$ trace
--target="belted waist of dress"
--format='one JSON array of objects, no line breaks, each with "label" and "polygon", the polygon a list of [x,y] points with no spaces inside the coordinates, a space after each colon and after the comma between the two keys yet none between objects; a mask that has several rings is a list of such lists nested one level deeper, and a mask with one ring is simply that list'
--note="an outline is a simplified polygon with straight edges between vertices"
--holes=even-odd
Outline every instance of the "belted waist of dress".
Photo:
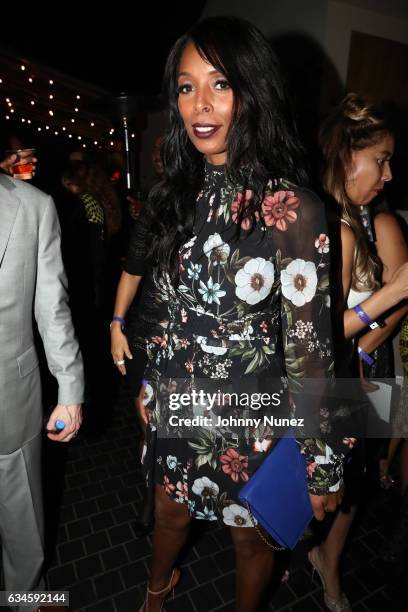
[{"label": "belted waist of dress", "polygon": [[224,348],[247,347],[248,349],[256,347],[260,347],[267,345],[273,350],[275,350],[277,339],[275,336],[269,337],[259,335],[243,336],[239,338],[231,336],[220,336],[216,337],[209,335],[199,335],[189,331],[180,338],[176,333],[171,333],[167,335],[168,340],[172,345],[176,345],[180,342],[181,344],[186,341],[190,344],[194,344],[202,346],[220,347]]},{"label": "belted waist of dress", "polygon": [[173,303],[173,313],[183,319],[183,315],[182,310],[184,309],[188,316],[192,315],[198,318],[207,317],[219,324],[242,324],[249,323],[257,318],[264,319],[271,321],[280,318],[280,307],[278,303],[273,304],[267,309],[263,309],[258,311],[250,312],[238,318],[235,310],[229,314],[218,315],[200,306],[191,307],[186,300],[176,299]]},{"label": "belted waist of dress", "polygon": [[185,341],[213,346],[236,347],[238,342],[243,343],[268,344],[272,347],[277,341],[280,324],[280,311],[279,306],[269,311],[260,311],[249,313],[240,318],[234,317],[217,316],[214,312],[198,312],[194,309],[184,310],[173,304],[173,311],[169,326],[166,331],[169,340],[176,343]]}]

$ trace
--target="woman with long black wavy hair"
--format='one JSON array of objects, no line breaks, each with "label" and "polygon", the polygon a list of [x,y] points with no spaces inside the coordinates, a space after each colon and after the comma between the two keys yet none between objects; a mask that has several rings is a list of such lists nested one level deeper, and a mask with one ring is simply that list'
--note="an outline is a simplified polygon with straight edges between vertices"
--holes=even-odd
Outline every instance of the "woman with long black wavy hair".
[{"label": "woman with long black wavy hair", "polygon": [[[259,389],[280,395],[279,416],[293,414],[312,418],[312,412],[332,371],[328,262],[329,243],[323,205],[305,186],[306,178],[302,163],[302,149],[296,136],[277,63],[264,36],[252,25],[236,18],[218,17],[201,21],[175,43],[167,62],[163,85],[169,102],[169,127],[162,146],[163,178],[152,190],[147,208],[136,228],[122,281],[126,289],[115,313],[120,324],[131,296],[147,266],[153,266],[156,287],[169,312],[162,334],[148,340],[149,367],[145,376],[155,409],[152,417],[159,431],[156,452],[155,522],[151,578],[142,610],[161,610],[165,599],[181,577],[174,565],[187,537],[191,518],[210,521],[220,519],[230,527],[236,554],[237,582],[236,611],[255,611],[272,572],[273,552],[259,536],[247,509],[239,502],[239,490],[269,454],[275,432],[265,426],[241,428],[206,426],[188,428],[174,422],[181,412],[172,409],[179,393],[199,389],[231,391]],[[316,518],[335,508],[341,496],[344,445],[328,435],[325,440],[309,437],[298,441],[306,458],[310,497]],[[220,402],[210,410],[207,403],[186,407],[182,417],[206,414],[216,424],[219,417],[242,416],[242,406]],[[312,380],[315,396],[312,401],[304,388]],[[140,404],[140,416],[146,423],[150,415]]]}]

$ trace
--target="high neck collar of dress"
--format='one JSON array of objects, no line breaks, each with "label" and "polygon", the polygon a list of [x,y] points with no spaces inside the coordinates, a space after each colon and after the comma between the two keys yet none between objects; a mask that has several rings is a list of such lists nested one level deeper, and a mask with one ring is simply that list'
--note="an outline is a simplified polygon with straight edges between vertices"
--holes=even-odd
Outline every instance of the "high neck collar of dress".
[{"label": "high neck collar of dress", "polygon": [[211,175],[225,175],[225,170],[226,166],[225,164],[219,165],[215,165],[208,162],[206,158],[205,160],[204,158],[205,170],[206,175],[210,174]]}]

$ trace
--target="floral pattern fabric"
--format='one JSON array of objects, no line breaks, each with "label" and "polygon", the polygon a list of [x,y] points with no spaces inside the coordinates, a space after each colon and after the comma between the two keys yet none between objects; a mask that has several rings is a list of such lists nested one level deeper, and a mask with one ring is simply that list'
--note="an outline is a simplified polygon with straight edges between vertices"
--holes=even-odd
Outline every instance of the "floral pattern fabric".
[{"label": "floral pattern fabric", "polygon": [[[329,242],[323,205],[312,192],[283,181],[269,182],[260,212],[246,217],[241,215],[251,197],[251,191],[229,182],[223,168],[206,164],[204,184],[197,198],[193,237],[182,246],[179,253],[180,283],[174,288],[167,279],[156,278],[161,297],[168,304],[169,323],[162,336],[152,337],[148,343],[150,366],[146,376],[150,382],[148,390],[155,408],[154,417],[159,427],[167,423],[170,412],[166,394],[186,388],[197,379],[251,387],[251,381],[275,381],[285,399],[278,415],[307,415],[315,409],[304,390],[305,381],[313,380],[321,401],[320,414],[322,436],[297,440],[307,460],[307,472],[310,492],[321,494],[335,491],[342,485],[342,464],[347,442],[337,441],[331,430],[328,409],[324,402],[324,386],[333,372],[330,323],[329,274]],[[176,430],[167,437],[159,437],[157,445],[157,480],[175,502],[187,504],[190,512],[196,519],[213,521],[220,517],[227,525],[247,527],[252,525],[248,512],[239,502],[239,491],[273,448],[274,428],[261,426],[243,430],[194,428],[191,438],[179,438]],[[235,414],[236,406],[220,406],[219,412]],[[237,237],[237,223],[241,222],[241,234]]]}]

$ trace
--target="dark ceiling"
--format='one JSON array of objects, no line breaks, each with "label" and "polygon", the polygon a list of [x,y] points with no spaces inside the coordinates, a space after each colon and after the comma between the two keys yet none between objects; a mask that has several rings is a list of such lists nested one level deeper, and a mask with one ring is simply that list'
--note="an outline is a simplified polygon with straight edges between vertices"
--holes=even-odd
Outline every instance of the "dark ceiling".
[{"label": "dark ceiling", "polygon": [[175,2],[158,2],[110,3],[89,3],[84,2],[52,3],[45,8],[38,4],[2,9],[2,24],[10,23],[10,28],[2,27],[0,46],[16,54],[41,63],[88,83],[99,86],[112,93],[156,94],[160,89],[161,79],[166,57],[175,40],[200,18],[206,0],[183,0]]}]

